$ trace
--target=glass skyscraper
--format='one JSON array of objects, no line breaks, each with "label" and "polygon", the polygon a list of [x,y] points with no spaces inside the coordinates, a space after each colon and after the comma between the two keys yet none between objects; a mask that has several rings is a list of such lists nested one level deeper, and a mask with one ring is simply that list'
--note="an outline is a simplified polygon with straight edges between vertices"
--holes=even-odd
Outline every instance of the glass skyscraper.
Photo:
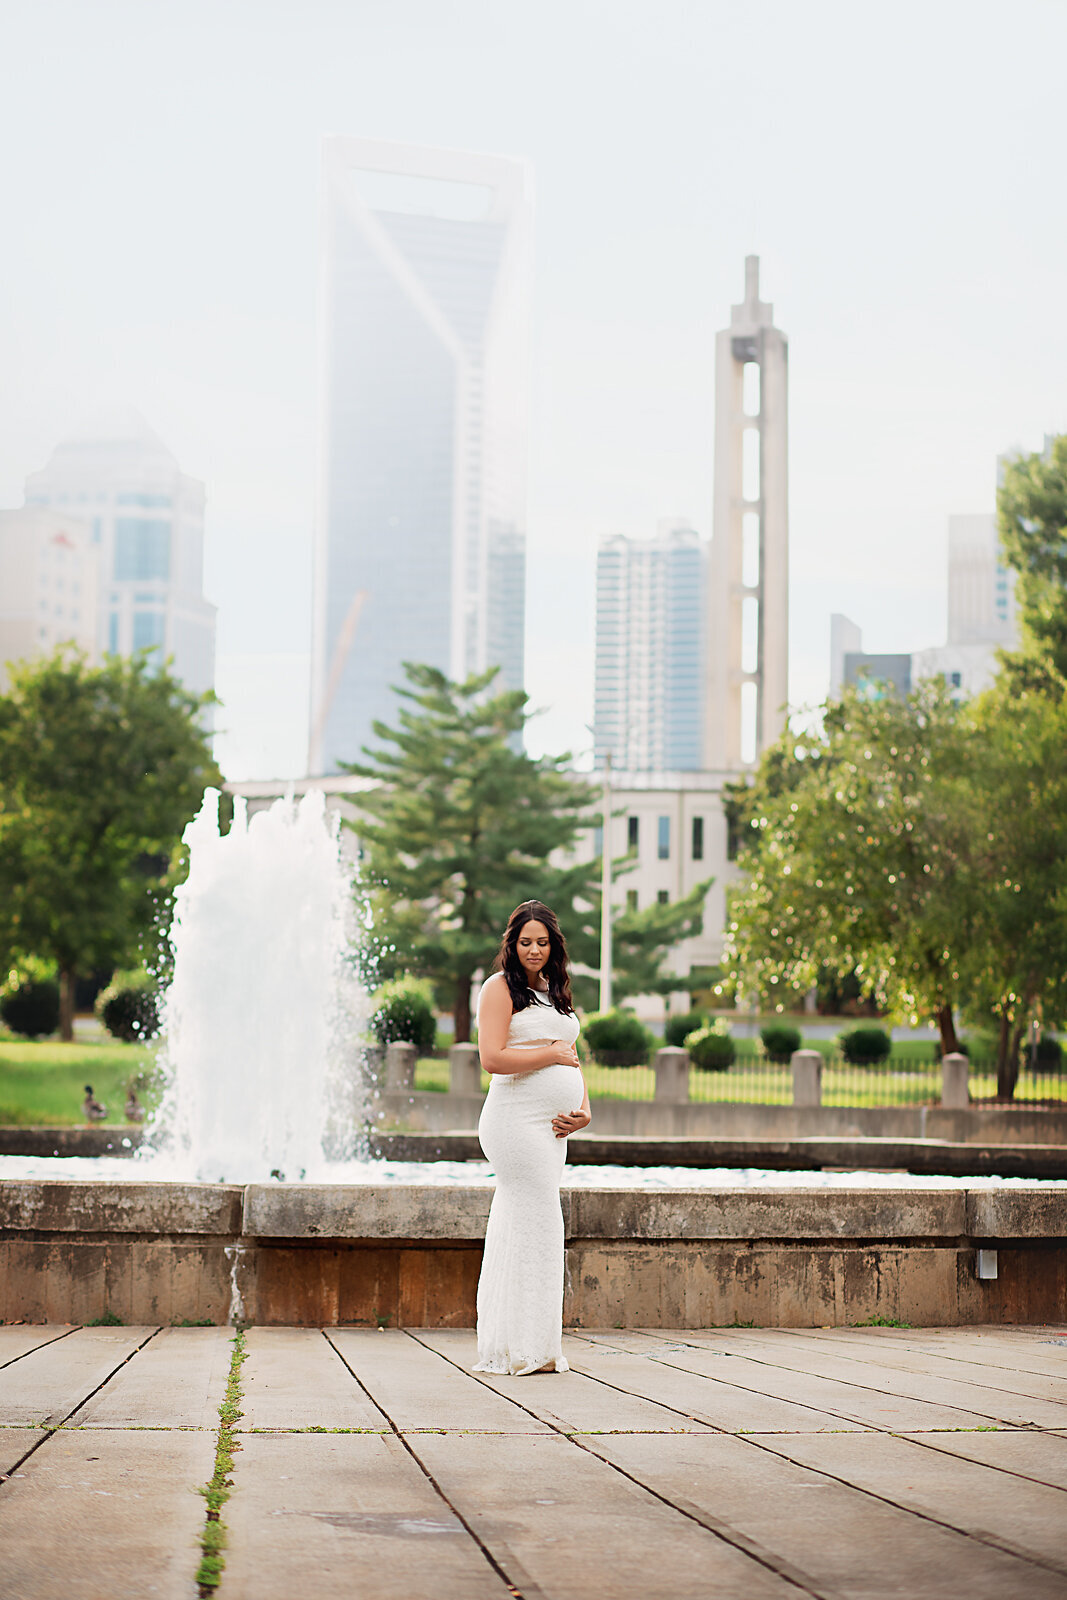
[{"label": "glass skyscraper", "polygon": [[26,505],[52,508],[82,520],[99,560],[96,635],[98,653],[127,655],[147,647],[173,659],[174,674],[192,691],[200,694],[214,687],[216,609],[203,595],[204,484],[182,472],[175,458],[139,414],[131,410],[58,445],[45,467],[27,478]]},{"label": "glass skyscraper", "polygon": [[701,769],[704,698],[705,548],[696,532],[682,524],[663,524],[657,539],[639,540],[618,536],[602,540],[598,551],[595,710],[595,760],[601,767],[609,754],[614,767],[628,772],[697,770]]},{"label": "glass skyscraper", "polygon": [[525,487],[528,183],[522,165],[492,157],[348,138],[328,138],[324,145],[322,227],[321,449],[313,630],[310,772],[326,772],[359,756],[376,720],[395,723],[403,661],[432,664],[457,679],[495,664],[501,668],[498,687],[522,687],[524,646]]}]

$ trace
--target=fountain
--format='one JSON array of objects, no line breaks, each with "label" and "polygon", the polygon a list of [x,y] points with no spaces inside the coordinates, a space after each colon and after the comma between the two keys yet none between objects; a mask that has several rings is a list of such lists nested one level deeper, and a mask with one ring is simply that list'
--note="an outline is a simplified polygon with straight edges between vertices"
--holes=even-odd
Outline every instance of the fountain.
[{"label": "fountain", "polygon": [[[353,898],[334,819],[327,819],[321,795],[280,801],[250,818],[240,800],[229,832],[219,831],[218,793],[212,790],[186,833],[191,869],[175,903],[173,979],[165,1005],[164,1095],[143,1147],[132,1159],[0,1159],[0,1316],[77,1322],[109,1314],[125,1322],[252,1320],[265,1323],[470,1324],[492,1177],[484,1162],[381,1162],[368,1159],[364,1139],[370,1095],[360,1071],[366,1003],[351,957]],[[569,1169],[562,1197],[568,1239],[566,1317],[569,1325],[693,1326],[754,1320],[765,1325],[809,1325],[871,1318],[941,1323],[1067,1319],[1067,1185],[1023,1180],[919,1180],[903,1175],[584,1167]]]},{"label": "fountain", "polygon": [[229,832],[219,833],[219,791],[208,789],[201,811],[183,835],[189,850],[189,875],[177,893],[172,933],[174,972],[165,1002],[162,1065],[168,1086],[141,1155],[161,1171],[212,1181],[302,1180],[323,1177],[326,1165],[357,1157],[363,1114],[358,1040],[365,1020],[365,997],[349,957],[353,915],[351,881],[340,854],[337,818],[327,819],[322,794],[309,793],[297,803],[285,798],[248,819],[245,800],[237,798]]}]

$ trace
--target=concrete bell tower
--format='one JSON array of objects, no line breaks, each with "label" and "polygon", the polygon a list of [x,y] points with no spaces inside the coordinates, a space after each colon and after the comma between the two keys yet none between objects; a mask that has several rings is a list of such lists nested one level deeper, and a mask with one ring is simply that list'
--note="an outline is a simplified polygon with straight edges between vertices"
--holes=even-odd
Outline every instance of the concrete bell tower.
[{"label": "concrete bell tower", "polygon": [[713,531],[709,566],[705,764],[709,769],[738,769],[752,762],[785,727],[788,674],[787,338],[773,323],[773,306],[759,299],[759,257],[746,257],[744,304],[732,307],[731,326],[717,335]]}]

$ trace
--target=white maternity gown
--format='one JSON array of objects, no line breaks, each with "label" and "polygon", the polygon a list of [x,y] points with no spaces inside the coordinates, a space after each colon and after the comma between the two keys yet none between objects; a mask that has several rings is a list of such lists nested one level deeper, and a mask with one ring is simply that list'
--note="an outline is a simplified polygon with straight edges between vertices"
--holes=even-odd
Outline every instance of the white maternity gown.
[{"label": "white maternity gown", "polygon": [[[478,1126],[480,1145],[496,1176],[477,1295],[478,1360],[473,1370],[524,1376],[548,1365],[558,1372],[569,1370],[561,1349],[564,1266],[564,1231],[559,1189],[567,1154],[567,1140],[555,1136],[551,1118],[580,1108],[584,1092],[582,1074],[576,1067],[557,1064],[519,1075],[493,1074]],[[580,1030],[577,1017],[557,1012],[546,996],[536,995],[533,1005],[513,1014],[505,1047],[532,1047],[534,1042],[559,1039],[573,1044]]]}]

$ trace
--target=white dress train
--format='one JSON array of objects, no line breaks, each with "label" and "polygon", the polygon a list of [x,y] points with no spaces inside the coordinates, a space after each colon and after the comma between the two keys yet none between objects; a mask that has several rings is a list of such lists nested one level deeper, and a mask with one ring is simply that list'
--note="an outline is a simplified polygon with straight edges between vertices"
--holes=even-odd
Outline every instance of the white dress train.
[{"label": "white dress train", "polygon": [[[526,1375],[548,1366],[559,1372],[569,1370],[561,1348],[564,1275],[564,1230],[559,1190],[567,1153],[567,1140],[555,1137],[551,1118],[579,1109],[583,1095],[583,1076],[577,1068],[558,1064],[520,1075],[493,1074],[478,1126],[480,1144],[496,1175],[496,1185],[489,1216],[477,1296],[478,1360],[473,1370],[512,1375]],[[505,1047],[533,1047],[533,1042],[557,1038],[573,1044],[579,1033],[578,1017],[557,1012],[546,997],[537,996],[533,1005],[513,1014]]]}]

